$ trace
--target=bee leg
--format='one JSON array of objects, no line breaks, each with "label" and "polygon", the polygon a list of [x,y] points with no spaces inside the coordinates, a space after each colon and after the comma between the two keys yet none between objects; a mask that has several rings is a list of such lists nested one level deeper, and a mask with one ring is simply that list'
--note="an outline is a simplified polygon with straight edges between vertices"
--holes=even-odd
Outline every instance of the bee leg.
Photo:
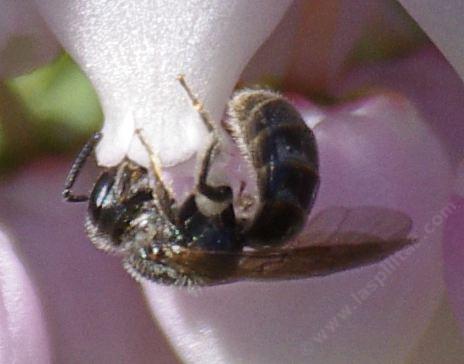
[{"label": "bee leg", "polygon": [[97,143],[101,140],[102,134],[98,132],[93,134],[84,146],[74,161],[69,172],[65,181],[64,189],[62,195],[65,201],[70,202],[80,202],[87,201],[89,197],[86,195],[74,195],[71,189],[74,185],[79,175],[87,160],[90,155],[94,150]]},{"label": "bee leg", "polygon": [[153,191],[153,197],[157,206],[168,218],[171,222],[175,222],[174,213],[174,207],[176,203],[173,192],[165,182],[162,177],[161,164],[156,153],[151,147],[143,135],[141,129],[136,129],[135,132],[144,147],[147,151],[149,157],[151,173],[153,174],[153,179],[150,178],[150,184]]},{"label": "bee leg", "polygon": [[246,187],[246,183],[245,181],[241,181],[240,184],[239,191],[238,193],[240,198],[242,196],[244,192]]},{"label": "bee leg", "polygon": [[237,198],[236,199],[236,205],[240,212],[245,214],[248,213],[251,209],[256,203],[256,199],[250,194],[246,192],[245,191],[246,186],[246,182],[241,180]]},{"label": "bee leg", "polygon": [[201,162],[199,176],[197,184],[197,191],[212,201],[221,203],[232,200],[232,189],[228,186],[214,186],[208,185],[207,180],[208,174],[213,160],[217,153],[219,145],[219,137],[209,114],[204,108],[203,103],[195,96],[190,88],[186,83],[184,75],[178,75],[178,80],[186,92],[192,104],[192,105],[199,114],[208,131],[212,134],[212,139],[204,154],[204,156]]},{"label": "bee leg", "polygon": [[223,185],[221,186],[213,186],[208,184],[207,180],[211,165],[217,151],[219,145],[217,141],[215,142],[213,141],[208,147],[203,158],[201,162],[199,175],[197,185],[197,190],[206,197],[212,201],[221,203],[232,200],[232,189],[228,186]]},{"label": "bee leg", "polygon": [[204,108],[203,103],[195,96],[190,88],[187,84],[185,80],[185,75],[180,74],[177,78],[183,88],[186,92],[194,108],[199,114],[208,131],[213,133],[216,138],[215,128],[210,116],[208,112]]}]

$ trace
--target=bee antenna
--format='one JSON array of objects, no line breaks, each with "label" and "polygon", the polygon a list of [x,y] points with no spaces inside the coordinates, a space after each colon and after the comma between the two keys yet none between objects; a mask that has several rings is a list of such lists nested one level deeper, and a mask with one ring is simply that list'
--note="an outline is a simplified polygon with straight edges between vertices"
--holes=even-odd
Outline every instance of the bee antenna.
[{"label": "bee antenna", "polygon": [[65,181],[64,188],[62,195],[65,201],[70,202],[83,202],[88,200],[88,195],[74,195],[71,190],[75,183],[79,175],[89,156],[95,148],[96,144],[100,141],[102,137],[102,133],[98,132],[93,134],[81,150],[76,158],[73,163]]}]

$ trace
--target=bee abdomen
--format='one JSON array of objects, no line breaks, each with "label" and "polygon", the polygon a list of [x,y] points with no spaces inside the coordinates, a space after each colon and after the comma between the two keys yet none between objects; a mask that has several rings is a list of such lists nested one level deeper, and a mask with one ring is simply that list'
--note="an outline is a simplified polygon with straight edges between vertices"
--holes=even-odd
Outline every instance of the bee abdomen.
[{"label": "bee abdomen", "polygon": [[237,93],[229,107],[230,119],[229,123],[234,137],[241,150],[256,172],[259,201],[260,205],[252,221],[246,229],[246,233],[254,245],[265,245],[278,244],[294,236],[300,231],[313,204],[319,183],[317,146],[313,133],[293,106],[279,95],[273,92],[259,90],[253,91],[248,90]]}]

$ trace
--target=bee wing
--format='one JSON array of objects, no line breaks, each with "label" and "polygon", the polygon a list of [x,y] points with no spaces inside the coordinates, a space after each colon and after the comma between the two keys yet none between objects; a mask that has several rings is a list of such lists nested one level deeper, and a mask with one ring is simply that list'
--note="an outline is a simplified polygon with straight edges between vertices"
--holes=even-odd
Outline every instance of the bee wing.
[{"label": "bee wing", "polygon": [[397,251],[413,243],[412,239],[399,239],[386,241],[371,239],[358,244],[314,246],[291,248],[284,248],[279,251],[267,252],[247,252],[239,261],[238,268],[235,273],[235,280],[245,279],[266,280],[309,278],[308,277],[322,276],[375,263],[387,257]]},{"label": "bee wing", "polygon": [[213,285],[242,280],[266,280],[295,279],[326,275],[374,263],[415,242],[408,235],[412,227],[412,221],[407,215],[390,209],[374,207],[365,207],[353,208],[333,207],[325,210],[314,217],[296,243],[278,248],[267,248],[237,252],[208,251],[201,249],[179,247],[170,257],[170,264],[197,280],[196,285]]},{"label": "bee wing", "polygon": [[407,215],[394,210],[376,207],[359,207],[355,208],[333,207],[322,211],[314,217],[296,242],[279,248],[268,248],[253,250],[247,250],[235,253],[229,252],[207,251],[200,249],[183,249],[173,258],[179,265],[203,278],[204,285],[218,284],[241,280],[264,280],[295,279],[326,275],[374,263],[415,242],[408,235],[412,227],[412,221]]},{"label": "bee wing", "polygon": [[408,237],[412,227],[412,221],[409,216],[401,212],[387,208],[367,206],[353,208],[339,207],[330,207],[317,214],[309,223],[302,234],[293,242],[279,249],[260,250],[248,252],[240,259],[236,274],[242,278],[263,279],[282,279],[301,278],[325,275],[374,263],[413,243],[414,239]]},{"label": "bee wing", "polygon": [[[337,272],[372,264],[382,260],[397,251],[413,243],[413,239],[401,238],[393,240],[378,240],[371,238],[360,243],[338,244],[318,246],[294,247],[284,247],[280,249],[265,249],[235,253],[226,252],[208,251],[197,249],[187,249],[177,258],[180,265],[201,277],[204,285],[219,284],[242,280],[272,280],[297,279],[328,275]],[[347,236],[346,240],[351,240],[351,236]]]},{"label": "bee wing", "polygon": [[315,246],[342,245],[360,244],[369,239],[388,241],[406,238],[409,234],[413,225],[411,218],[404,213],[392,209],[374,206],[363,206],[350,208],[338,206],[334,206],[323,210],[310,220],[304,230],[298,237],[288,244],[290,246],[304,246],[308,245]]},{"label": "bee wing", "polygon": [[221,264],[231,263],[234,258],[236,267],[227,281],[250,279],[259,280],[294,279],[326,275],[375,263],[385,258],[399,250],[414,243],[414,239],[408,236],[412,228],[412,220],[406,214],[390,209],[378,207],[365,206],[356,208],[334,207],[323,210],[312,219],[306,229],[295,242],[279,248],[269,248],[237,253],[202,252]]}]

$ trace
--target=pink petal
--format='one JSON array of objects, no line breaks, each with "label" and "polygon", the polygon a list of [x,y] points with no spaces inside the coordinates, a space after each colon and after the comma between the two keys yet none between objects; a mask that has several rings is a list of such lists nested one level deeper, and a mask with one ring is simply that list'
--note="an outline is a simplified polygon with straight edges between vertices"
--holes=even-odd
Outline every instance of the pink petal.
[{"label": "pink petal", "polygon": [[214,119],[218,120],[223,112],[224,106],[242,70],[252,55],[277,24],[290,4],[290,0],[261,0],[248,2],[238,0],[192,1],[156,1],[124,0],[105,2],[94,0],[36,0],[44,17],[65,47],[82,67],[97,89],[105,113],[104,137],[97,150],[99,162],[104,165],[115,165],[127,154],[138,163],[147,164],[147,154],[138,141],[132,148],[131,143],[135,127],[142,128],[149,139],[156,148],[164,165],[173,165],[188,159],[200,146],[205,136],[197,114],[176,79],[178,74],[184,73],[193,90],[204,102]]},{"label": "pink petal", "polygon": [[[61,199],[62,184],[71,161],[41,160],[0,185],[0,197],[2,204],[0,215],[19,239],[18,246],[24,254],[28,275],[34,279],[34,285],[42,301],[52,348],[53,363],[151,363],[155,360],[162,363],[177,363],[163,336],[153,323],[149,315],[137,284],[124,271],[119,260],[96,250],[85,235],[83,226],[86,204],[65,204]],[[23,324],[25,329],[17,338],[17,345],[24,345],[39,340],[31,334],[36,330],[45,335],[38,324],[41,312],[32,310]],[[24,272],[20,280],[7,279],[9,284],[16,284],[30,295],[30,284],[24,284]],[[91,183],[88,177],[81,180],[81,191],[86,191]],[[19,294],[12,295],[13,303],[22,307],[23,298],[18,299]],[[43,363],[32,359],[17,363]],[[5,271],[12,271],[7,264]],[[5,265],[0,263],[1,272]],[[18,265],[12,260],[12,266]],[[0,361],[5,364],[12,361]]]},{"label": "pink petal", "polygon": [[144,286],[154,314],[186,363],[254,363],[258,362],[277,363],[289,362],[332,363],[401,363],[425,328],[440,299],[442,284],[440,249],[440,229],[426,230],[427,225],[438,211],[445,206],[451,189],[451,172],[442,147],[424,124],[411,104],[397,94],[388,94],[339,108],[326,114],[326,119],[315,128],[321,156],[321,189],[315,210],[332,205],[356,206],[361,205],[374,205],[385,206],[407,212],[414,219],[414,234],[420,238],[420,244],[389,259],[388,262],[319,279],[268,283],[241,283],[196,290],[192,292],[157,285],[147,282]]},{"label": "pink petal", "polygon": [[0,231],[0,363],[50,363],[50,347],[41,303],[36,293],[34,278],[23,266],[23,261],[17,253],[9,237]]},{"label": "pink petal", "polygon": [[48,29],[45,23],[37,11],[35,4],[30,0],[0,0],[0,79],[17,75],[31,70],[49,61],[58,54],[59,47],[53,35]]},{"label": "pink petal", "polygon": [[403,94],[414,103],[423,117],[444,142],[454,165],[458,163],[464,154],[464,129],[462,125],[462,115],[464,115],[464,83],[443,57],[436,49],[429,47],[402,59],[392,60],[356,69],[346,76],[344,80],[333,87],[339,95],[349,95],[353,93],[359,93],[359,90],[370,91],[376,91],[390,89]]},{"label": "pink petal", "polygon": [[295,86],[316,92],[324,92],[327,83],[337,77],[348,55],[352,51],[354,43],[357,41],[372,15],[376,13],[379,4],[375,2],[368,2],[356,0],[343,1],[322,1],[300,2],[300,10],[296,18],[300,25],[294,41],[294,47],[286,49],[292,49],[292,53],[286,74],[286,83]]},{"label": "pink petal", "polygon": [[[240,78],[250,84],[266,81],[276,83],[286,89],[296,90],[305,94],[315,94],[321,96],[330,95],[330,86],[339,83],[347,71],[360,61],[357,57],[361,45],[374,48],[371,53],[384,49],[390,53],[397,54],[399,50],[414,46],[419,42],[423,42],[405,11],[397,4],[391,1],[377,0],[366,1],[358,0],[338,0],[324,1],[295,1],[282,21],[269,38],[253,57]],[[362,58],[364,64],[368,59]]]},{"label": "pink petal", "polygon": [[444,230],[444,249],[445,271],[445,280],[447,284],[449,300],[457,318],[461,322],[461,327],[464,333],[464,244],[463,240],[464,228],[464,167],[462,163],[457,173],[458,174],[456,190],[457,194],[452,197],[449,202],[449,208],[439,216],[445,221]]}]

